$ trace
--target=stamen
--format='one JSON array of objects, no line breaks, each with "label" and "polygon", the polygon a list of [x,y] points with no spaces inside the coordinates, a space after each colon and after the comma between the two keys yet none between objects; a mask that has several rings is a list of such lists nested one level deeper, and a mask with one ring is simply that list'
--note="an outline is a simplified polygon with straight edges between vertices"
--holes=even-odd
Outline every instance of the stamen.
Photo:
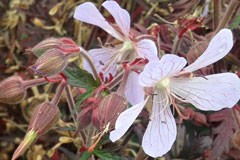
[{"label": "stamen", "polygon": [[154,118],[159,115],[163,112],[165,111],[165,109],[171,105],[171,103],[169,99],[169,94],[167,94],[166,98],[162,100],[157,102],[152,100],[153,103],[156,103],[160,104],[160,103],[164,104],[164,108],[163,106],[162,110],[159,110],[161,111],[150,118]]},{"label": "stamen", "polygon": [[190,118],[188,117],[183,115],[179,109],[177,105],[172,97],[170,97],[171,102],[173,106],[177,112],[180,117],[180,120],[185,120]]},{"label": "stamen", "polygon": [[187,103],[189,103],[189,102],[175,94],[176,93],[171,92],[171,94],[172,96],[180,101]]},{"label": "stamen", "polygon": [[88,148],[88,152],[93,152],[93,151],[103,136],[103,135],[109,131],[109,129],[110,123],[108,123],[103,131],[99,133],[101,135],[98,136],[97,134],[98,137],[95,143]]}]

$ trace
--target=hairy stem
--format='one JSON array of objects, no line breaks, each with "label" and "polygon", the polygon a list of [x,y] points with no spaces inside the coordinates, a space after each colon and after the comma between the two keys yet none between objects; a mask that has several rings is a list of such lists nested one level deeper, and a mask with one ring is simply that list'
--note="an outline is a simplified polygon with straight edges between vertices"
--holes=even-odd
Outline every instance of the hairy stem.
[{"label": "hairy stem", "polygon": [[178,48],[180,43],[180,39],[179,39],[178,35],[177,35],[174,40],[172,51],[172,54],[177,54]]},{"label": "hairy stem", "polygon": [[51,102],[53,104],[58,105],[59,102],[64,89],[66,85],[66,84],[65,80],[62,80],[57,89],[56,93]]},{"label": "hairy stem", "polygon": [[43,84],[47,83],[46,79],[44,78],[39,78],[37,79],[27,80],[23,82],[24,87],[26,88],[30,88],[34,86]]},{"label": "hairy stem", "polygon": [[222,12],[221,7],[221,0],[213,0],[213,9],[214,7],[213,14],[213,28],[216,29],[220,21],[221,13],[222,13],[221,10]]},{"label": "hairy stem", "polygon": [[[65,89],[67,101],[69,109],[69,110],[71,113],[71,115],[75,106],[74,100],[71,92],[70,87],[69,85],[66,85]],[[77,124],[76,121],[77,116],[76,112],[73,116],[74,123]]]},{"label": "hairy stem", "polygon": [[[25,80],[23,83],[24,87],[27,88],[31,88],[31,87],[44,84],[48,82],[46,79],[47,78],[37,78],[39,79]],[[61,80],[62,78],[62,77],[58,75],[54,76],[53,76],[48,79],[52,79]]]},{"label": "hairy stem", "polygon": [[89,55],[87,51],[81,47],[78,48],[80,48],[80,52],[83,53],[81,55],[87,60],[93,72],[95,79],[100,79],[99,75],[98,74],[97,70],[92,59]]},{"label": "hairy stem", "polygon": [[215,31],[216,33],[221,29],[225,27],[231,19],[232,17],[232,15],[238,7],[240,3],[240,1],[236,0],[231,0],[229,5],[228,6],[226,11],[222,19],[223,20],[219,22],[219,25],[218,25],[216,30]]}]

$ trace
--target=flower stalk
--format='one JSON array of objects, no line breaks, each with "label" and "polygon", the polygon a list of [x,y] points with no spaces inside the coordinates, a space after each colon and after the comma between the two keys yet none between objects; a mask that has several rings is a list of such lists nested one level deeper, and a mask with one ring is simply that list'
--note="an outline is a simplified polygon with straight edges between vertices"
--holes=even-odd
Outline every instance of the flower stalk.
[{"label": "flower stalk", "polygon": [[220,21],[215,31],[215,33],[219,32],[219,30],[220,30],[226,26],[231,19],[233,14],[239,6],[240,2],[239,0],[231,0],[229,5],[228,6],[226,11],[222,19],[222,21]]}]

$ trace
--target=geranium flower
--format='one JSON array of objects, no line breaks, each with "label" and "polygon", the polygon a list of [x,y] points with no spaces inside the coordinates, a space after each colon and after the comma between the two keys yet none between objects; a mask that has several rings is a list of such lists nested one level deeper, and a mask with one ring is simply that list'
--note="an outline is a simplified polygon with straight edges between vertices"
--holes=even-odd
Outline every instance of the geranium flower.
[{"label": "geranium flower", "polygon": [[[116,26],[114,26],[106,21],[106,20],[98,10],[92,2],[86,2],[78,6],[74,14],[74,18],[87,23],[95,25],[101,28],[118,40],[122,41],[122,44],[115,47],[108,48],[104,47],[97,49],[88,50],[91,57],[92,57],[99,72],[103,73],[105,78],[110,76],[108,75],[114,76],[117,72],[118,68],[117,64],[118,64],[125,60],[132,61],[136,58],[145,58],[150,61],[154,60],[158,60],[157,53],[157,49],[154,42],[148,39],[143,39],[138,41],[130,36],[130,16],[128,12],[120,7],[119,4],[114,1],[105,1],[102,5],[113,17],[116,23]],[[139,96],[132,97],[130,96],[137,95],[132,93],[132,87],[126,87],[126,91],[127,97],[131,104],[135,104],[140,101],[135,98],[143,99],[144,93],[142,89],[136,94]],[[131,73],[129,79],[127,83],[136,82],[139,74]],[[87,62],[84,62],[84,68],[91,72],[91,70]],[[138,86],[135,90],[140,87]]]},{"label": "geranium flower", "polygon": [[[152,106],[152,112],[148,126],[143,137],[142,145],[145,152],[152,157],[158,157],[163,155],[170,150],[176,138],[177,132],[175,120],[170,108],[171,103],[174,109],[182,116],[175,101],[176,100],[193,104],[197,108],[204,111],[212,110],[215,111],[225,108],[230,108],[238,102],[240,97],[240,80],[236,74],[230,73],[222,73],[199,77],[189,76],[189,74],[203,67],[205,67],[217,61],[225,56],[231,49],[233,45],[233,39],[232,32],[228,29],[222,29],[210,42],[208,47],[205,51],[195,62],[184,68],[187,62],[184,58],[175,55],[169,54],[163,56],[160,61],[149,62],[145,67],[138,80],[139,84],[144,87],[150,87],[154,88],[154,92]],[[150,97],[148,95],[144,102],[142,102],[122,112],[118,118],[115,125],[115,130],[110,133],[110,138],[113,142],[119,139],[128,129],[137,117]]]}]

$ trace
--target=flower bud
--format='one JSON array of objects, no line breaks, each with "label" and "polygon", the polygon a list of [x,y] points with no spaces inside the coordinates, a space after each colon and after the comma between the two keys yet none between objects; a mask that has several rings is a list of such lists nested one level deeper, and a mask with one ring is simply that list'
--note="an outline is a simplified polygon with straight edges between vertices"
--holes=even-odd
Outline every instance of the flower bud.
[{"label": "flower bud", "polygon": [[10,104],[16,104],[23,100],[26,94],[26,90],[23,84],[23,81],[21,77],[17,76],[13,76],[6,79],[1,82],[0,83],[0,102]]},{"label": "flower bud", "polygon": [[126,98],[125,98],[117,93],[113,93],[103,98],[99,105],[99,107],[94,110],[93,113],[93,122],[99,129],[103,129],[106,124],[110,123],[110,127],[113,127],[115,124],[115,122],[120,113],[126,109],[128,103],[127,102]]},{"label": "flower bud", "polygon": [[68,38],[59,38],[61,39],[53,38],[49,38],[47,39],[42,41],[33,47],[33,48],[25,50],[28,52],[33,52],[36,56],[40,56],[41,55],[48,50],[51,49],[56,48],[54,49],[59,49],[65,53],[66,54],[70,53],[79,52],[80,50],[78,45],[72,40]]},{"label": "flower bud", "polygon": [[44,102],[36,107],[33,112],[31,117],[28,129],[28,131],[31,130],[35,131],[39,136],[43,135],[44,134],[51,128],[56,124],[60,117],[60,112],[59,108],[55,105],[49,102]]},{"label": "flower bud", "polygon": [[49,49],[56,48],[57,48],[57,46],[61,45],[61,41],[60,43],[59,39],[55,38],[50,38],[46,39],[40,42],[32,48],[30,49],[26,49],[27,52],[33,52],[33,54],[37,55],[35,56],[39,56],[41,55]]},{"label": "flower bud", "polygon": [[36,62],[31,66],[30,67],[34,74],[37,74],[43,76],[49,76],[54,75],[64,70],[68,63],[68,56],[65,54],[59,49],[52,49],[48,50],[38,58]]}]

